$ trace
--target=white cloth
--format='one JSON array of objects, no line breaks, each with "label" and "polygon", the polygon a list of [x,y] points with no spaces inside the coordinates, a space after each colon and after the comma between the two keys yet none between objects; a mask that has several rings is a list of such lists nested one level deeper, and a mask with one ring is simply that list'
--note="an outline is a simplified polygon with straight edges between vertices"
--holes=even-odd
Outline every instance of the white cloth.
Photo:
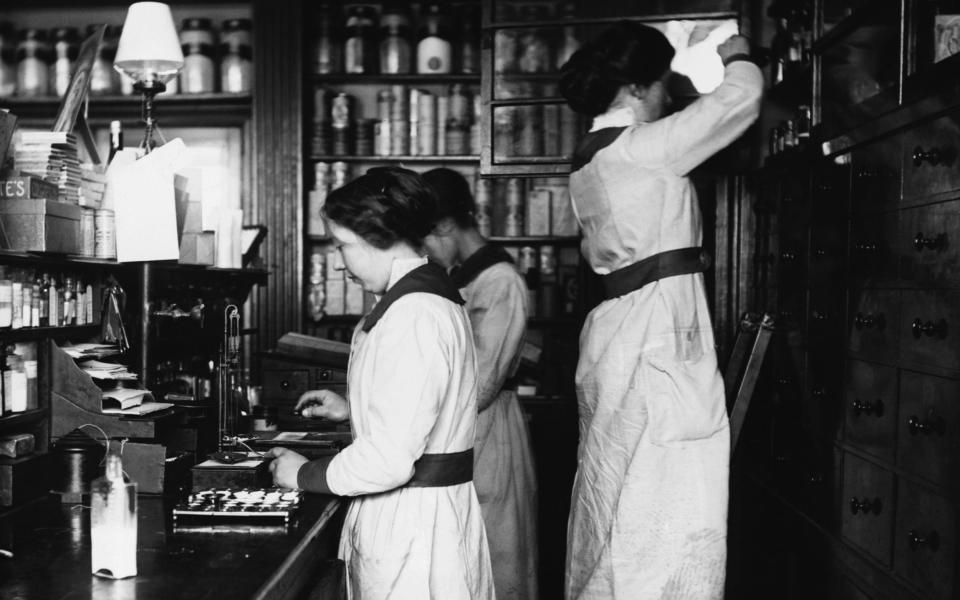
[{"label": "white cloth", "polygon": [[487,268],[461,290],[472,327],[478,362],[478,406],[488,406],[479,413],[477,421],[474,480],[484,519],[493,569],[496,593],[498,600],[534,600],[538,597],[537,568],[537,489],[533,458],[526,421],[514,390],[502,390],[505,380],[516,372],[526,326],[527,308],[526,284],[513,265],[502,261]]},{"label": "white cloth", "polygon": [[[473,482],[444,487],[406,487],[397,489],[412,478],[415,460],[425,453],[455,453],[473,447],[476,417],[476,367],[471,330],[465,309],[439,296],[427,293],[410,293],[398,299],[368,333],[355,329],[348,372],[349,400],[354,442],[331,461],[326,474],[330,489],[338,495],[357,496],[348,508],[341,537],[340,556],[346,563],[349,596],[352,600],[405,599],[489,600],[495,598],[488,548],[480,508]],[[389,285],[422,264],[423,260],[395,260]]]},{"label": "white cloth", "polygon": [[[580,442],[569,523],[565,590],[567,599],[722,599],[725,575],[729,453],[729,436],[722,379],[718,371],[708,305],[701,273],[668,277],[626,295],[603,302],[589,314],[582,333],[576,378],[579,407]],[[747,62],[735,62],[725,68],[724,82],[713,93],[703,96],[682,111],[650,123],[633,125],[632,113],[612,112],[595,120],[594,129],[615,126],[627,128],[570,177],[571,200],[583,230],[582,252],[595,272],[605,274],[660,252],[702,244],[701,216],[687,172],[741,135],[757,117],[763,82],[759,68]]]}]

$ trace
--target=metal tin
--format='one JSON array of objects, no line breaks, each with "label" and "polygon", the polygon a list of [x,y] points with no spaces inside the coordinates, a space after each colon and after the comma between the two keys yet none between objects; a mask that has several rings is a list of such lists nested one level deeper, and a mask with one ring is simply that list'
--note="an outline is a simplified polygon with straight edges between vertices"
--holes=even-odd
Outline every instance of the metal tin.
[{"label": "metal tin", "polygon": [[391,153],[391,121],[378,120],[374,125],[374,154],[378,156],[389,156]]},{"label": "metal tin", "polygon": [[355,129],[355,136],[354,149],[356,154],[360,156],[369,156],[373,154],[374,138],[374,127],[377,120],[371,119],[362,119],[357,122]]},{"label": "metal tin", "polygon": [[95,210],[91,208],[81,208],[80,223],[81,249],[82,256],[96,256],[96,239]]},{"label": "metal tin", "polygon": [[421,91],[418,101],[417,110],[418,110],[417,133],[417,154],[425,156],[431,156],[436,155],[436,117],[436,96],[426,91]]},{"label": "metal tin", "polygon": [[522,179],[518,178],[509,178],[506,182],[506,187],[505,202],[506,212],[504,224],[504,235],[508,237],[515,237],[522,236],[524,231],[524,192]]},{"label": "metal tin", "polygon": [[325,123],[330,121],[331,117],[330,110],[329,93],[326,89],[320,88],[314,89],[313,108],[314,108],[313,119],[314,123]]},{"label": "metal tin", "polygon": [[389,121],[393,115],[394,93],[388,89],[379,91],[377,95],[377,118],[383,122]]},{"label": "metal tin", "polygon": [[557,258],[555,249],[553,246],[545,245],[540,247],[540,271],[543,276],[552,275],[556,273],[557,265]]},{"label": "metal tin", "polygon": [[314,188],[316,190],[328,191],[330,185],[331,167],[329,163],[323,161],[315,163],[314,168],[315,175]]},{"label": "metal tin", "polygon": [[390,124],[391,136],[391,155],[398,156],[409,155],[411,152],[411,138],[410,133],[411,129],[410,124],[407,120],[392,120]]},{"label": "metal tin", "polygon": [[485,237],[489,237],[492,233],[492,226],[491,211],[493,180],[479,177],[476,179],[475,192],[475,219],[479,233]]},{"label": "metal tin", "polygon": [[113,210],[105,209],[97,209],[94,214],[95,220],[95,256],[98,258],[116,258],[115,214]]},{"label": "metal tin", "polygon": [[354,101],[351,95],[342,92],[336,94],[333,98],[331,104],[331,124],[334,129],[340,128],[344,129],[349,127],[353,118],[353,107]]},{"label": "metal tin", "polygon": [[441,156],[448,154],[446,142],[447,129],[447,125],[449,114],[449,97],[438,95],[436,99],[436,155]]},{"label": "metal tin", "polygon": [[393,102],[391,107],[390,120],[395,121],[408,121],[410,114],[409,93],[407,87],[403,85],[393,85],[390,90],[393,97]]}]

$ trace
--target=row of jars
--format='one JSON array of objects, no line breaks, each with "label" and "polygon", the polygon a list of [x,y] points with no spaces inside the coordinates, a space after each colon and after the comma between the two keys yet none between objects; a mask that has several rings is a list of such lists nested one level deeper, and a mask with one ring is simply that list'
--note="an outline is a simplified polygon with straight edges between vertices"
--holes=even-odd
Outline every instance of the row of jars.
[{"label": "row of jars", "polygon": [[803,104],[797,108],[795,117],[781,121],[778,125],[771,128],[769,140],[768,155],[775,156],[790,151],[795,148],[800,148],[805,146],[809,140],[811,129],[811,111],[809,106]]},{"label": "row of jars", "polygon": [[[184,66],[177,79],[167,84],[167,93],[210,93],[219,91],[234,93],[250,92],[252,86],[252,52],[251,23],[249,19],[230,19],[223,22],[219,32],[215,31],[211,20],[206,18],[183,19],[179,36],[184,56]],[[49,30],[34,28],[22,29],[15,33],[12,23],[0,23],[0,97],[28,97],[63,96],[68,88],[82,40],[77,27],[60,27]],[[120,27],[108,25],[92,68],[90,78],[90,93],[94,95],[133,94],[133,82],[116,71],[113,66],[120,34]],[[86,36],[93,35],[101,25],[91,23],[86,30]]]},{"label": "row of jars", "polygon": [[317,8],[312,55],[313,71],[318,74],[349,73],[353,74],[452,73],[479,73],[480,12],[478,4],[450,6],[439,2],[421,4],[420,12],[415,15],[407,3],[387,2],[378,10],[370,5],[353,5],[343,12],[338,6],[323,3]]}]

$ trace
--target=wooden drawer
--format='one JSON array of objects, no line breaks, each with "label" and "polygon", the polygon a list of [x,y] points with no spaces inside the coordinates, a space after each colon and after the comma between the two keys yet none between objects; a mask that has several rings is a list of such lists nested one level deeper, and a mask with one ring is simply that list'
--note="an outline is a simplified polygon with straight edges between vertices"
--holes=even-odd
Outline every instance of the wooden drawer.
[{"label": "wooden drawer", "polygon": [[921,201],[933,199],[941,195],[954,192],[960,188],[960,171],[957,167],[957,155],[960,148],[960,133],[957,126],[957,112],[910,129],[903,134],[904,138],[902,149],[903,193],[903,204],[911,204]]},{"label": "wooden drawer", "polygon": [[904,469],[953,490],[960,490],[960,431],[960,381],[901,369],[900,400],[898,415],[898,429],[897,462]]},{"label": "wooden drawer", "polygon": [[794,231],[788,232],[781,231],[779,242],[779,249],[775,257],[778,272],[777,276],[781,287],[798,288],[806,285],[808,254],[807,231],[805,227],[801,232]]},{"label": "wooden drawer", "polygon": [[814,287],[830,287],[836,289],[836,281],[843,276],[846,244],[846,221],[833,222],[817,223],[811,226],[810,235],[810,279],[810,285]]},{"label": "wooden drawer", "polygon": [[960,212],[960,201],[951,201],[902,211],[900,217],[899,235],[894,250],[900,257],[900,275],[903,280],[910,281],[922,286],[947,287],[957,287],[960,282]]},{"label": "wooden drawer", "polygon": [[850,173],[848,165],[830,165],[818,169],[812,173],[812,177],[810,199],[810,223],[821,223],[845,221],[849,215],[849,195]]},{"label": "wooden drawer", "polygon": [[781,224],[787,227],[786,231],[806,225],[810,219],[810,206],[808,190],[808,181],[803,170],[803,177],[791,176],[785,177],[780,183],[780,199],[778,209]]},{"label": "wooden drawer", "polygon": [[808,343],[812,346],[824,346],[830,348],[842,347],[843,336],[844,313],[843,309],[844,299],[842,288],[833,287],[829,288],[812,288],[809,293],[809,308],[807,317],[808,329]]},{"label": "wooden drawer", "polygon": [[956,511],[948,500],[900,478],[894,538],[894,570],[919,590],[924,598],[935,600],[947,600],[953,597],[956,574]]},{"label": "wooden drawer", "polygon": [[898,351],[898,337],[900,333],[900,292],[889,290],[865,289],[851,289],[847,348],[857,357],[880,361],[892,362],[896,359]]},{"label": "wooden drawer", "polygon": [[851,152],[851,210],[855,214],[878,212],[897,208],[900,198],[901,186],[901,141],[898,135],[881,141],[866,145]]},{"label": "wooden drawer", "polygon": [[857,218],[851,224],[849,248],[850,277],[854,286],[889,287],[899,276],[899,258],[894,249],[899,238],[898,227],[899,214],[895,211]]},{"label": "wooden drawer", "polygon": [[845,402],[844,406],[845,438],[848,442],[869,453],[886,460],[893,461],[895,457],[895,450],[897,411],[897,372],[895,368],[851,359],[847,366]]},{"label": "wooden drawer", "polygon": [[840,499],[841,521],[841,532],[843,537],[885,565],[889,565],[891,558],[891,534],[894,511],[892,503],[894,499],[893,490],[894,481],[892,473],[849,453],[844,454],[842,495]]},{"label": "wooden drawer", "polygon": [[778,330],[783,331],[790,344],[799,345],[805,333],[806,323],[806,290],[782,285],[778,289],[777,313],[775,318]]},{"label": "wooden drawer", "polygon": [[280,400],[291,400],[295,401],[305,392],[311,389],[310,382],[310,373],[308,368],[302,369],[268,370],[262,371],[263,390],[265,398],[269,403]]},{"label": "wooden drawer", "polygon": [[843,357],[838,355],[839,347],[810,349],[806,354],[806,382],[805,397],[803,401],[805,426],[812,434],[814,443],[821,449],[826,448],[833,441],[840,438],[843,423],[840,413],[844,395],[843,378]]},{"label": "wooden drawer", "polygon": [[928,290],[924,291],[903,291],[901,296],[903,311],[899,324],[900,360],[914,365],[933,366],[954,370],[959,368],[958,357],[960,353],[960,291],[949,291]]}]

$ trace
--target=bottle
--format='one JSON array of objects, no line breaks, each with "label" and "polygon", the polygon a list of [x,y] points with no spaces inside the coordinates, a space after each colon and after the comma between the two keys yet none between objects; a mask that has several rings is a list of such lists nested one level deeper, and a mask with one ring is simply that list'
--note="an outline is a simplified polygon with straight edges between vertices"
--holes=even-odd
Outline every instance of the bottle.
[{"label": "bottle", "polygon": [[536,249],[532,247],[527,246],[520,249],[518,265],[518,269],[524,277],[527,286],[528,308],[528,312],[529,316],[537,316],[538,304],[538,291],[540,287],[540,276],[537,264],[538,260],[538,255]]},{"label": "bottle", "polygon": [[313,46],[313,72],[317,74],[325,74],[340,73],[342,69],[342,48],[344,43],[339,25],[340,17],[329,4],[320,4],[317,9],[317,19],[315,40]]},{"label": "bottle", "polygon": [[383,8],[380,18],[381,39],[380,44],[380,72],[390,74],[409,73],[411,69],[411,58],[412,51],[410,39],[410,31],[411,25],[409,12],[398,4],[391,4]]},{"label": "bottle", "polygon": [[49,317],[49,326],[54,327],[58,326],[60,322],[60,317],[61,303],[59,286],[56,277],[51,274],[48,295]]},{"label": "bottle", "polygon": [[431,3],[426,5],[421,16],[417,48],[417,73],[450,73],[452,69],[452,47],[449,26],[443,9],[439,3]]},{"label": "bottle", "polygon": [[12,300],[13,290],[12,281],[8,278],[5,267],[0,267],[0,328],[6,329],[12,327],[13,313],[13,305]]},{"label": "bottle", "polygon": [[[572,55],[580,46],[580,42],[576,34],[576,27],[572,25],[566,25],[562,27],[561,34],[562,38],[558,47],[555,62],[555,66],[558,71],[569,59]],[[576,5],[572,2],[566,2],[560,6],[560,19],[573,19],[576,14]]]},{"label": "bottle", "polygon": [[459,66],[459,72],[466,74],[475,74],[480,72],[480,44],[481,34],[479,26],[480,20],[480,7],[476,4],[461,5],[459,18],[460,30],[459,35],[455,37],[458,45],[456,56]]},{"label": "bottle", "polygon": [[61,27],[53,30],[53,50],[54,58],[51,71],[51,88],[56,95],[61,97],[66,94],[73,71],[73,67],[76,61],[79,48],[79,35],[77,29],[72,27]]},{"label": "bottle", "polygon": [[19,32],[19,39],[16,56],[17,64],[17,96],[28,97],[44,96],[49,94],[49,58],[50,50],[46,33],[39,29],[24,29]]},{"label": "bottle", "polygon": [[788,19],[780,16],[777,20],[776,31],[771,41],[771,84],[776,84],[782,82],[786,75],[786,67],[788,60],[790,41],[790,35],[788,29]]},{"label": "bottle", "polygon": [[5,403],[6,412],[11,413],[26,412],[28,399],[26,374],[21,356],[15,352],[15,346],[9,346],[6,358],[6,368],[3,374],[4,381]]},{"label": "bottle", "polygon": [[182,28],[180,34],[180,41],[184,59],[184,65],[180,75],[180,91],[184,93],[210,93],[215,91],[215,64],[214,60],[215,38],[210,19],[204,18],[188,18],[183,20]]},{"label": "bottle", "polygon": [[557,273],[557,261],[555,248],[551,246],[542,246],[540,249],[540,280],[539,299],[540,303],[537,311],[540,317],[552,318],[557,315],[557,300],[558,296]]},{"label": "bottle", "polygon": [[62,326],[76,325],[76,307],[75,286],[72,277],[66,276],[63,282],[61,295],[62,303],[61,319],[60,320]]},{"label": "bottle", "polygon": [[243,93],[251,91],[253,74],[252,59],[251,19],[238,18],[224,21],[222,25],[220,37],[221,41],[220,47],[221,59],[220,65],[221,81],[220,91],[231,93]]},{"label": "bottle", "polygon": [[8,22],[0,22],[0,98],[10,98],[17,92],[17,69],[15,56],[16,52],[15,34],[12,25]]},{"label": "bottle", "polygon": [[116,579],[137,575],[136,555],[137,549],[137,486],[135,482],[128,482],[124,480],[121,458],[118,453],[108,449],[104,475],[91,482],[90,515],[91,570],[94,575]]},{"label": "bottle", "polygon": [[38,279],[34,286],[35,297],[39,299],[39,307],[38,322],[39,326],[44,327],[49,326],[49,304],[50,282],[49,274],[45,273],[41,276],[38,275]]},{"label": "bottle", "polygon": [[376,73],[378,55],[375,34],[376,13],[372,7],[364,5],[350,7],[347,15],[344,51],[344,69],[346,73]]},{"label": "bottle", "polygon": [[12,306],[11,328],[16,329],[24,327],[23,283],[20,272],[15,270],[11,278]]},{"label": "bottle", "polygon": [[28,273],[23,277],[22,292],[22,313],[23,327],[34,327],[38,326],[38,308],[35,303],[34,299],[33,290],[34,286],[33,277]]},{"label": "bottle", "polygon": [[85,287],[79,278],[75,278],[75,289],[74,291],[75,305],[73,309],[74,313],[74,321],[77,326],[87,324],[85,317]]},{"label": "bottle", "polygon": [[[105,30],[98,54],[92,66],[90,74],[90,94],[95,95],[104,95],[119,94],[121,89],[120,78],[121,74],[112,67],[116,54],[118,42],[118,32],[116,26],[108,25]],[[99,29],[100,25],[90,24],[86,31],[87,37],[92,36]]]},{"label": "bottle", "polygon": [[122,123],[118,120],[114,120],[110,122],[110,145],[108,159],[108,164],[113,161],[114,157],[118,151],[123,150],[124,146],[123,138]]}]

